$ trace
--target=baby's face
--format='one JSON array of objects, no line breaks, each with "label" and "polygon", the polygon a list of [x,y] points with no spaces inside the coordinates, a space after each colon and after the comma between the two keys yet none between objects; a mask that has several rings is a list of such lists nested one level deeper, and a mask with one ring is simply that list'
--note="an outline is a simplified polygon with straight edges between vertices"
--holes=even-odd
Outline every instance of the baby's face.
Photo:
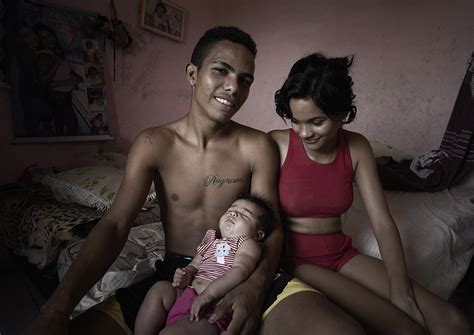
[{"label": "baby's face", "polygon": [[238,236],[245,236],[258,237],[259,227],[259,222],[264,214],[264,212],[262,208],[256,204],[247,200],[239,199],[233,203],[227,211],[221,217],[219,221],[219,227],[222,237],[228,238]]}]

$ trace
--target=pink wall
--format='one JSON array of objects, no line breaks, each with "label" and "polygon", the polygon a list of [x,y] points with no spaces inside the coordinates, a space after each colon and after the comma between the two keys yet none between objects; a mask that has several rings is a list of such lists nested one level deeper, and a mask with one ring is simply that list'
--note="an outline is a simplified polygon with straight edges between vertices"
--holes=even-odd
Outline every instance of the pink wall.
[{"label": "pink wall", "polygon": [[[470,16],[474,9],[473,0],[433,1],[421,0],[417,1],[361,0],[356,7],[353,1],[272,0],[241,0],[233,2],[219,2],[215,0],[172,0],[188,10],[189,18],[185,43],[178,43],[144,30],[139,25],[139,0],[115,0],[118,14],[138,43],[134,56],[117,52],[117,79],[108,88],[113,135],[120,139],[125,152],[141,128],[167,123],[188,111],[190,90],[184,76],[185,65],[189,60],[194,44],[207,28],[217,24],[236,25],[251,33],[258,45],[256,80],[249,99],[235,119],[265,131],[286,126],[275,115],[273,109],[273,93],[281,84],[291,64],[304,54],[315,51],[324,51],[331,55],[357,54],[353,70],[359,115],[350,128],[365,133],[369,138],[394,145],[416,155],[438,147],[440,142],[465,70],[467,60],[474,48],[474,22]],[[12,134],[7,90],[0,88],[0,149],[2,160],[0,167],[0,183],[14,180],[27,164],[36,163],[46,166],[53,164],[70,166],[77,155],[98,150],[100,143],[24,144],[11,145]],[[109,0],[55,0],[56,4],[109,15]],[[112,73],[111,50],[108,49],[108,74]]]},{"label": "pink wall", "polygon": [[189,109],[191,91],[185,77],[185,66],[190,60],[192,50],[199,37],[210,27],[214,25],[215,21],[217,1],[213,0],[200,1],[182,0],[175,0],[171,2],[186,8],[188,15],[188,20],[185,43],[178,43],[142,29],[139,25],[139,16],[134,3],[122,0],[117,5],[118,11],[125,14],[122,19],[127,22],[127,26],[139,45],[134,55],[125,55],[118,57],[117,70],[117,79],[113,86],[117,108],[118,125],[121,132],[122,140],[125,149],[127,149],[139,131],[147,127],[163,124],[171,121],[185,114]]},{"label": "pink wall", "polygon": [[218,24],[237,24],[253,35],[259,47],[256,69],[256,80],[248,101],[235,119],[264,130],[286,127],[274,114],[273,95],[276,89],[280,87],[292,64],[303,55],[317,51],[323,51],[332,56],[356,54],[353,74],[358,110],[356,121],[348,128],[363,133],[369,138],[394,145],[412,154],[417,155],[438,148],[443,135],[470,56],[474,49],[474,21],[471,16],[474,11],[474,0],[457,0],[448,2],[443,0],[402,0],[324,1],[320,0],[270,1],[239,0],[219,7]]}]

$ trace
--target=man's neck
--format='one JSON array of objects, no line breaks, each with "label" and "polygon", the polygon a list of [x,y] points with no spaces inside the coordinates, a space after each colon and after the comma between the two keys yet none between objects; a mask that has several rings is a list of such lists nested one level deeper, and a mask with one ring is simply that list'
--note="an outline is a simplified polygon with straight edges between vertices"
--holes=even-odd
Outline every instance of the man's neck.
[{"label": "man's neck", "polygon": [[230,121],[226,123],[218,123],[214,121],[200,117],[195,113],[190,112],[183,118],[183,122],[180,131],[182,137],[192,144],[203,150],[207,148],[209,144],[220,140],[227,136],[234,124],[234,122]]}]

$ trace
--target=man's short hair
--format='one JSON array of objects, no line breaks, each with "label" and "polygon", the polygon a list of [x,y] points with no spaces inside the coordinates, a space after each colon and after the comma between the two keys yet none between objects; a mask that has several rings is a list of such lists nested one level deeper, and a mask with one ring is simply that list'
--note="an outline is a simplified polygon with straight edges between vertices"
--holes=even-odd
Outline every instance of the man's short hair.
[{"label": "man's short hair", "polygon": [[244,193],[240,193],[238,196],[238,200],[245,200],[253,203],[257,205],[263,209],[264,214],[260,219],[259,225],[261,229],[265,234],[265,238],[269,236],[273,229],[276,216],[271,204],[260,195],[255,193],[250,194]]},{"label": "man's short hair", "polygon": [[255,58],[257,52],[256,45],[251,36],[247,33],[236,27],[217,26],[206,31],[206,33],[200,38],[193,51],[191,59],[191,63],[195,65],[199,69],[202,65],[203,60],[205,59],[212,49],[215,44],[221,41],[226,40],[245,46]]}]

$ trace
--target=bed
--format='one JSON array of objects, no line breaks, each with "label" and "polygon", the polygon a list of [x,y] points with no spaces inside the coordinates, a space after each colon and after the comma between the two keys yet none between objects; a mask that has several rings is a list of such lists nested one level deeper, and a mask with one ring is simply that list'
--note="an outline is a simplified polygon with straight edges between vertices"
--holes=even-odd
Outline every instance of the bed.
[{"label": "bed", "polygon": [[[29,262],[39,269],[53,268],[61,278],[79,251],[83,240],[111,204],[123,177],[125,157],[115,154],[101,155],[80,164],[76,168],[64,171],[47,168],[34,171],[32,179],[37,182],[7,185],[0,188],[0,243],[19,255],[27,257]],[[450,296],[467,271],[473,253],[474,233],[474,172],[456,187],[436,192],[417,192],[385,191],[389,207],[400,231],[408,266],[409,275],[431,291],[446,299]],[[129,285],[149,275],[156,259],[162,259],[164,251],[164,238],[158,206],[151,188],[148,200],[139,214],[125,247],[120,256],[100,281],[93,287],[76,308],[75,315],[98,303],[114,293],[117,288]],[[357,248],[363,253],[380,258],[380,253],[359,193],[356,186],[354,192],[354,202],[351,208],[343,217],[343,230],[352,237]],[[399,160],[411,157],[391,147],[372,141],[375,156],[389,156]]]},{"label": "bed", "polygon": [[[0,243],[15,254],[27,258],[29,263],[40,270],[56,265],[59,254],[66,248],[73,243],[84,239],[110,206],[120,185],[124,172],[125,156],[114,152],[106,152],[78,158],[76,164],[76,168],[65,170],[55,167],[28,167],[19,182],[0,186]],[[134,222],[135,226],[159,222],[160,216],[158,205],[154,197],[154,191],[152,188],[146,202]]]},{"label": "bed", "polygon": [[[474,236],[474,172],[460,184],[452,188],[436,192],[419,192],[385,191],[386,198],[392,215],[400,232],[403,244],[409,275],[423,286],[445,299],[449,297],[467,272],[473,254]],[[343,230],[352,237],[355,245],[362,253],[380,258],[380,252],[368,219],[367,213],[357,187],[354,188],[354,202],[351,208],[343,217]]]},{"label": "bed", "polygon": [[90,230],[98,221],[103,216],[103,212],[73,203],[62,203],[55,200],[51,191],[38,182],[29,184],[15,184],[4,187],[0,194],[0,243],[17,255],[26,257],[29,263],[35,266],[39,269],[43,269],[54,263],[60,251],[71,241],[75,241],[85,237]]}]

